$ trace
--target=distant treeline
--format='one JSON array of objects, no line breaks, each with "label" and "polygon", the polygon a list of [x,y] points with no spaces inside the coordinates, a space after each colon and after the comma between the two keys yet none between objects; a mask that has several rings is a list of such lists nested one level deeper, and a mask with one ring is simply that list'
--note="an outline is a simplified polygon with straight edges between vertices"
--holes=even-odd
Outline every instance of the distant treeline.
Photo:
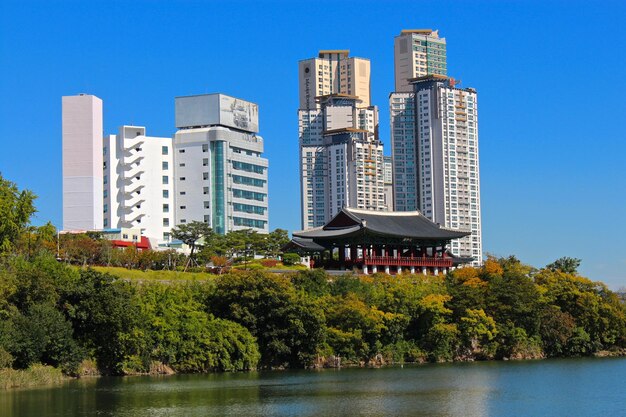
[{"label": "distant treeline", "polygon": [[176,283],[135,283],[87,269],[78,269],[58,262],[51,256],[41,255],[29,261],[21,257],[6,258],[0,271],[0,368],[25,369],[37,364],[51,365],[72,376],[82,373],[81,364],[94,364],[101,374],[123,375],[169,369],[178,372],[238,371],[258,368],[301,367],[336,365],[338,356],[345,363],[363,364],[591,355],[599,351],[623,351],[626,341],[625,308],[616,295],[604,285],[554,267],[536,270],[521,263],[513,257],[487,260],[482,268],[461,268],[443,276],[404,275],[330,276],[320,269],[288,275],[240,271],[199,281]]}]

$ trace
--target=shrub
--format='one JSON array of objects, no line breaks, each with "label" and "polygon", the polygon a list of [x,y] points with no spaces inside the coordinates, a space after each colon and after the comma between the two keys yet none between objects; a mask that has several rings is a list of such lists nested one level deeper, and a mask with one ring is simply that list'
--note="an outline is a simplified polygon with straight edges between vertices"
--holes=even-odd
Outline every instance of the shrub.
[{"label": "shrub", "polygon": [[278,260],[270,259],[265,259],[261,261],[261,265],[264,267],[268,268],[272,268],[276,267],[279,262]]},{"label": "shrub", "polygon": [[301,259],[300,255],[296,253],[287,253],[283,255],[283,264],[288,266],[293,265],[300,263]]}]

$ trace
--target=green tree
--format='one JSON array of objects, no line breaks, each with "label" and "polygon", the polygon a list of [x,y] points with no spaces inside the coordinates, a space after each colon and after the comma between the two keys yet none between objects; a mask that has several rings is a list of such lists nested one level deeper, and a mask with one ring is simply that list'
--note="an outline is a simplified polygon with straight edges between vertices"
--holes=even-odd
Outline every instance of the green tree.
[{"label": "green tree", "polygon": [[503,272],[502,275],[492,275],[489,279],[489,284],[486,291],[485,312],[494,318],[499,325],[504,325],[523,328],[528,336],[534,336],[538,334],[540,321],[539,316],[541,309],[541,300],[539,290],[529,275],[533,269],[523,264],[513,257],[498,260]]},{"label": "green tree", "polygon": [[277,258],[281,252],[282,247],[286,245],[289,241],[288,231],[283,229],[277,228],[266,236],[262,246],[262,250],[264,251],[265,257],[270,258]]},{"label": "green tree", "polygon": [[135,294],[136,286],[90,269],[80,271],[80,277],[64,290],[60,301],[72,322],[76,338],[96,359],[98,366],[102,373],[120,375],[132,371],[147,370],[149,358],[146,346],[146,338],[142,326],[144,322]]},{"label": "green tree", "polygon": [[204,311],[203,306],[196,298],[192,287],[188,286],[164,284],[151,284],[141,288],[140,298],[151,348],[150,355],[152,359],[169,365],[177,371],[185,372],[235,371],[255,369],[260,356],[256,342],[250,332],[241,325],[225,320],[215,319]]},{"label": "green tree", "polygon": [[[559,270],[555,271],[544,269],[535,276],[535,281],[541,290],[544,302],[559,308],[561,312],[569,314],[575,322],[576,327],[585,331],[574,330],[577,338],[585,346],[573,348],[578,352],[592,353],[596,350],[622,344],[626,337],[626,317],[624,308],[616,295],[609,290],[605,285],[574,274],[565,273]],[[588,336],[589,342],[585,342]]]},{"label": "green tree", "polygon": [[229,257],[242,256],[247,259],[249,257],[255,254],[263,251],[265,236],[251,229],[243,229],[241,230],[231,231],[226,236],[226,243],[229,249]]},{"label": "green tree", "polygon": [[575,258],[565,257],[561,257],[552,263],[547,265],[546,268],[552,271],[560,271],[564,273],[577,274],[577,270],[581,263],[581,259]]},{"label": "green tree", "polygon": [[320,308],[309,299],[297,293],[288,279],[282,276],[257,272],[244,274],[225,274],[215,280],[215,291],[206,300],[208,310],[218,317],[231,320],[244,326],[257,338],[261,355],[261,364],[266,367],[290,365],[295,367],[308,365],[315,356],[324,340],[324,317]]},{"label": "green tree", "polygon": [[561,356],[569,353],[570,339],[574,333],[576,326],[576,322],[572,315],[566,312],[562,312],[559,307],[552,305],[546,305],[541,313],[541,317],[540,334],[542,341],[544,352],[549,356]]},{"label": "green tree", "polygon": [[14,365],[19,368],[26,368],[37,363],[54,366],[61,367],[64,372],[71,374],[76,373],[78,366],[83,358],[83,354],[74,340],[72,327],[62,313],[49,304],[33,304],[24,315],[17,313],[12,319],[11,341],[9,350],[14,359]]},{"label": "green tree", "polygon": [[433,325],[428,331],[425,338],[424,344],[432,361],[449,361],[453,359],[460,342],[459,338],[460,334],[456,324],[439,322]]},{"label": "green tree", "polygon": [[0,253],[9,251],[14,245],[20,234],[27,226],[30,222],[31,217],[36,211],[34,204],[36,198],[35,194],[28,190],[19,190],[16,184],[3,178],[0,173]]},{"label": "green tree", "polygon": [[326,297],[323,302],[328,328],[328,343],[335,353],[353,360],[369,360],[382,351],[383,346],[393,344],[402,340],[409,319],[402,314],[398,314],[382,311],[374,306],[369,306],[354,294],[350,294],[345,297]]},{"label": "green tree", "polygon": [[172,229],[171,232],[172,237],[181,241],[190,247],[189,261],[184,269],[186,269],[190,262],[194,262],[194,253],[198,245],[198,241],[202,238],[209,241],[214,233],[206,222],[193,221],[186,224],[180,224]]},{"label": "green tree", "polygon": [[495,352],[496,344],[492,343],[498,333],[495,320],[489,316],[481,309],[468,309],[465,316],[461,318],[459,328],[463,342],[470,351],[475,354],[477,353],[484,357],[491,357]]},{"label": "green tree", "polygon": [[329,282],[329,278],[325,271],[321,269],[315,269],[313,270],[308,270],[300,271],[292,277],[292,281],[295,287],[306,292],[309,296],[320,297],[329,293],[330,289]]}]

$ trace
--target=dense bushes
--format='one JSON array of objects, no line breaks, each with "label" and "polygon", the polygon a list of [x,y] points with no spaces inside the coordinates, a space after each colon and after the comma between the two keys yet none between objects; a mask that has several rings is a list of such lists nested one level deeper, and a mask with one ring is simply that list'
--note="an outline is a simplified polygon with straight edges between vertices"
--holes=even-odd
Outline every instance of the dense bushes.
[{"label": "dense bushes", "polygon": [[179,372],[225,371],[255,369],[260,357],[255,339],[247,329],[233,322],[214,318],[202,303],[212,284],[169,285],[165,284],[137,285],[88,269],[77,271],[49,257],[40,257],[31,262],[15,259],[4,265],[0,278],[0,360],[5,367],[25,369],[39,363],[59,367],[67,374],[76,374],[82,359],[95,358],[100,373],[117,375],[148,372],[152,363],[159,362]]},{"label": "dense bushes", "polygon": [[82,361],[94,361],[102,374],[130,374],[165,368],[180,372],[232,371],[264,368],[312,366],[339,355],[344,363],[374,363],[430,360],[435,361],[587,355],[603,350],[622,350],[626,344],[626,323],[624,305],[606,286],[554,267],[535,271],[512,258],[488,260],[482,268],[461,268],[445,276],[401,275],[346,276],[330,277],[320,270],[304,271],[294,275],[269,274],[257,271],[239,271],[198,281],[162,283],[131,282],[89,269],[75,269],[44,255],[29,261],[16,257],[6,259],[0,270],[0,368],[28,369],[39,364],[53,366],[70,375],[78,373]]}]

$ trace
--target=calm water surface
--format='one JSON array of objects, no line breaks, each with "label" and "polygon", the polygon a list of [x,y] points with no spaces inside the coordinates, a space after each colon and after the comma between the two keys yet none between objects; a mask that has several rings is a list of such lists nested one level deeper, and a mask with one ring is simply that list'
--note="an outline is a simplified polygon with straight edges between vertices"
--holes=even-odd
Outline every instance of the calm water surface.
[{"label": "calm water surface", "polygon": [[512,362],[502,362],[422,365],[376,369],[353,369],[310,371],[264,372],[239,374],[195,375],[181,375],[166,377],[97,378],[72,381],[58,387],[0,392],[0,416],[70,417],[74,416],[177,417],[218,415],[223,416],[452,416],[591,416],[626,417],[626,358],[607,358]]}]

